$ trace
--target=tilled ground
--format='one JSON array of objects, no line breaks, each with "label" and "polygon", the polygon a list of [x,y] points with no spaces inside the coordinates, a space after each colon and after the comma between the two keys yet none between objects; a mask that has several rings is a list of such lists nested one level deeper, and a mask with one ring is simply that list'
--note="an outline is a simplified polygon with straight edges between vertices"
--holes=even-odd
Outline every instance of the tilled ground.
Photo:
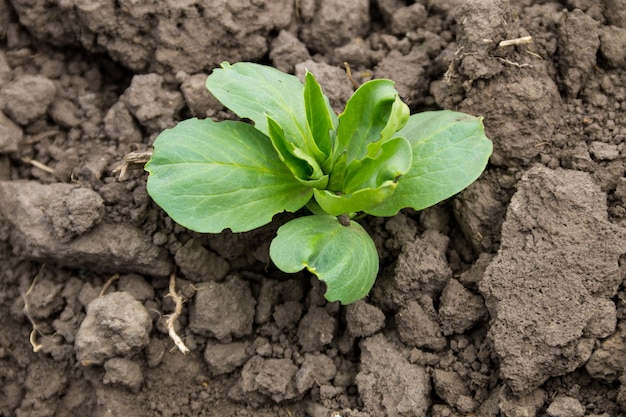
[{"label": "tilled ground", "polygon": [[[626,1],[468,1],[338,0],[187,2],[51,0],[1,0],[0,5],[0,297],[0,416],[359,416],[613,416],[626,412],[626,294],[624,290],[626,239]],[[269,262],[268,245],[276,230],[290,215],[279,215],[269,226],[244,234],[199,235],[177,226],[149,199],[140,162],[119,174],[127,154],[146,152],[159,132],[188,117],[233,118],[203,88],[207,73],[224,60],[261,62],[301,76],[306,67],[317,76],[338,112],[354,89],[344,62],[358,83],[371,78],[390,78],[412,111],[447,108],[482,116],[495,151],[482,177],[459,195],[423,212],[404,211],[392,219],[365,218],[362,223],[374,237],[381,259],[381,274],[369,297],[347,307],[324,301],[322,284],[308,274],[284,275]],[[177,307],[171,289],[171,271],[175,270],[175,291],[185,302],[174,327],[191,352],[183,356],[168,334],[166,319]]]}]

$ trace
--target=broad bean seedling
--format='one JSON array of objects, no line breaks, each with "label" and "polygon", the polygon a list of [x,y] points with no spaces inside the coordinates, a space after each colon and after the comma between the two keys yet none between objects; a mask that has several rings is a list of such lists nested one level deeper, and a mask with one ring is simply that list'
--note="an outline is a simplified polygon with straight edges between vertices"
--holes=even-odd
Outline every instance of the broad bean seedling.
[{"label": "broad bean seedling", "polygon": [[252,63],[223,64],[209,75],[205,85],[217,99],[239,117],[254,122],[190,119],[162,132],[154,142],[154,152],[145,169],[149,172],[147,189],[153,199],[172,219],[188,229],[203,233],[218,233],[227,228],[235,232],[249,231],[269,223],[278,212],[295,212],[306,207],[309,214],[289,221],[280,227],[270,246],[270,257],[277,267],[288,274],[306,268],[326,283],[326,299],[348,304],[365,297],[373,286],[380,265],[374,241],[355,219],[357,215],[394,216],[403,208],[424,209],[454,195],[476,180],[485,168],[492,151],[492,143],[485,135],[481,118],[449,110],[431,111],[410,115],[408,106],[401,100],[391,80],[377,79],[367,81],[354,92],[342,113],[337,116],[313,74],[307,71],[304,81],[270,67]]}]

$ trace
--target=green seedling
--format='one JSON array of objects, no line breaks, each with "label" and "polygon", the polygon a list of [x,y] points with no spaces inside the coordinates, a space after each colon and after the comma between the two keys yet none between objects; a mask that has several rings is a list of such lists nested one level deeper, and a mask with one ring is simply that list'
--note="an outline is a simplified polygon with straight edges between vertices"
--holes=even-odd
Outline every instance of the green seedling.
[{"label": "green seedling", "polygon": [[270,257],[278,268],[289,273],[307,269],[327,284],[326,300],[348,304],[365,297],[373,286],[380,265],[374,241],[355,219],[362,215],[393,216],[402,208],[424,209],[456,194],[477,179],[484,169],[492,150],[492,143],[485,135],[481,118],[447,110],[426,112],[411,115],[390,80],[376,79],[363,83],[347,102],[344,112],[337,116],[313,75],[308,72],[303,83],[296,77],[266,66],[251,63],[223,64],[207,78],[206,87],[217,99],[241,118],[254,122],[189,119],[161,133],[154,142],[154,152],[145,169],[150,173],[146,188],[153,199],[174,221],[196,232],[217,234],[228,227],[233,232],[248,231],[269,223],[278,212],[295,212],[307,206],[309,214],[292,220],[281,226],[270,246]]}]

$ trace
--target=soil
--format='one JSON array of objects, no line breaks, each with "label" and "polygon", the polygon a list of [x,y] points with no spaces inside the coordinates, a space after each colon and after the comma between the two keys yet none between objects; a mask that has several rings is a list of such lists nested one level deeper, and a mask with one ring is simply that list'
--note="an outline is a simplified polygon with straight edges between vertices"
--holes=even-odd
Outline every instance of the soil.
[{"label": "soil", "polygon": [[[153,1],[141,0],[0,0],[0,317],[0,416],[374,416],[618,416],[626,411],[626,0],[447,0]],[[198,235],[175,224],[148,197],[142,164],[130,163],[123,176],[119,172],[127,154],[148,151],[158,132],[188,117],[233,118],[204,89],[205,76],[222,61],[255,61],[300,75],[307,68],[314,72],[339,111],[353,90],[344,62],[357,82],[383,77],[392,79],[412,111],[448,108],[481,116],[495,151],[482,178],[455,197],[421,212],[405,210],[393,218],[362,220],[375,239],[381,259],[380,276],[368,298],[348,306],[325,302],[323,285],[307,273],[284,275],[269,262],[268,245],[277,228],[290,216],[281,215],[259,230],[241,234]],[[175,290],[185,302],[174,326],[190,353],[178,351],[165,324],[177,306],[170,292],[170,273],[176,270]]]}]

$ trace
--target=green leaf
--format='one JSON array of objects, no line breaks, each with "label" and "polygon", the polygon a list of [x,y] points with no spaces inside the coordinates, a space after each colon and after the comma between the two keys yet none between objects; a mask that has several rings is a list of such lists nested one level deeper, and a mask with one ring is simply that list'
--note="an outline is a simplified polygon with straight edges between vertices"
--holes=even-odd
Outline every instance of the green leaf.
[{"label": "green leaf", "polygon": [[351,221],[348,226],[343,226],[335,217],[323,215],[313,215],[292,220],[280,227],[277,235],[270,246],[270,257],[279,269],[287,273],[294,273],[306,268],[327,284],[327,291],[325,296],[328,301],[339,301],[343,304],[348,304],[359,300],[367,295],[374,283],[378,270],[378,254],[374,243],[369,235],[358,223]]},{"label": "green leaf", "polygon": [[348,168],[346,174],[342,191],[347,194],[352,193],[358,190],[368,188],[377,188],[389,181],[396,182],[399,178],[410,170],[412,161],[412,150],[411,145],[408,140],[403,137],[397,137],[391,139],[379,146],[376,146],[377,150],[376,154],[370,154],[362,160],[354,161]]},{"label": "green leaf", "polygon": [[413,157],[412,166],[409,172],[399,179],[397,188],[392,196],[376,207],[365,211],[369,214],[380,216],[394,216],[401,208],[410,207],[419,210],[429,207],[461,191],[478,178],[485,168],[492,151],[492,142],[486,137],[481,118],[448,110],[418,113],[411,115],[405,127],[396,134],[405,137],[411,142]]},{"label": "green leaf", "polygon": [[303,98],[304,85],[297,77],[282,72],[272,67],[246,62],[241,62],[231,65],[224,62],[221,69],[215,69],[208,77],[206,81],[206,87],[219,101],[240,117],[252,120],[256,128],[270,137],[268,119],[274,120],[283,130],[285,139],[315,159],[319,165],[327,159],[321,151],[317,148],[307,122],[307,115]]},{"label": "green leaf", "polygon": [[218,123],[210,120],[189,119],[161,133],[155,141],[153,154],[145,169],[150,173],[146,189],[154,201],[167,212],[174,221],[194,231],[216,233],[228,227],[234,232],[248,231],[270,222],[274,215],[283,211],[297,211],[311,199],[312,190],[298,181],[279,159],[268,137],[247,123],[227,121]]},{"label": "green leaf", "polygon": [[337,130],[336,146],[334,153],[335,165],[331,174],[329,189],[339,192],[347,169],[353,161],[365,158],[369,152],[377,153],[377,147],[392,137],[406,122],[409,116],[409,109],[400,99],[392,81],[384,79],[376,79],[367,82],[360,86],[347,102],[345,110],[339,117],[339,124]]},{"label": "green leaf", "polygon": [[384,201],[392,196],[397,186],[396,182],[392,181],[388,181],[376,188],[371,188],[361,189],[349,194],[339,194],[326,190],[322,190],[314,189],[314,194],[315,200],[325,213],[335,216],[360,212],[376,207]]},{"label": "green leaf", "polygon": [[320,207],[328,214],[336,215],[359,212],[375,207],[393,195],[398,179],[410,169],[412,157],[410,143],[404,137],[398,137],[389,140],[380,146],[376,155],[371,155],[360,161],[354,161],[347,172],[342,190],[338,193],[327,190],[314,190],[314,196]]},{"label": "green leaf", "polygon": [[328,182],[328,175],[325,175],[315,160],[310,156],[300,149],[296,148],[293,143],[286,140],[282,127],[277,124],[274,120],[268,117],[268,128],[273,145],[281,160],[299,181],[306,186],[320,188],[325,188]]},{"label": "green leaf", "polygon": [[297,178],[304,180],[311,177],[315,169],[305,160],[297,158],[294,154],[294,147],[293,143],[288,142],[285,138],[284,132],[281,126],[268,116],[268,133],[272,143],[281,160],[293,174]]},{"label": "green leaf", "polygon": [[406,124],[410,116],[410,111],[408,106],[400,99],[399,95],[396,96],[392,106],[388,122],[381,132],[381,142],[384,142],[395,136],[398,131]]},{"label": "green leaf", "polygon": [[346,153],[348,166],[353,160],[359,160],[365,157],[368,151],[368,145],[373,142],[384,141],[392,137],[406,122],[409,116],[409,109],[400,99],[392,81],[384,79],[369,80],[359,87],[347,102],[345,110],[339,117],[339,123],[337,131],[337,153]]},{"label": "green leaf", "polygon": [[323,93],[321,87],[316,80],[312,73],[307,71],[305,78],[304,89],[304,98],[307,120],[315,142],[319,150],[328,158],[332,155],[332,141],[331,132],[336,129],[337,121],[337,117],[334,112],[327,97]]}]

